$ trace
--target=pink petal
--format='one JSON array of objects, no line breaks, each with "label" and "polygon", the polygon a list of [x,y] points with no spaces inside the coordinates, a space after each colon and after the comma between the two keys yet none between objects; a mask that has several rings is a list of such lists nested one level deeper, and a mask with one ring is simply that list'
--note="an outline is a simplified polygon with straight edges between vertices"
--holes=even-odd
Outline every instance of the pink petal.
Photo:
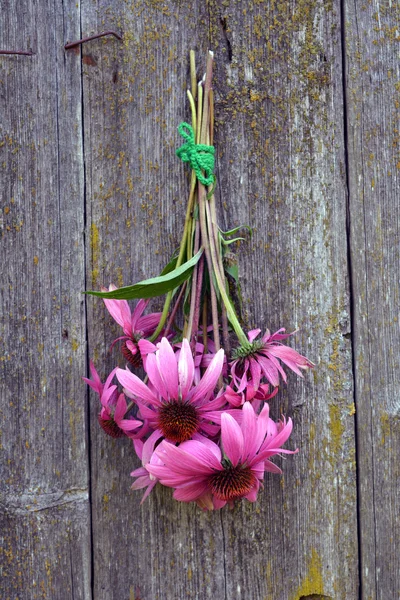
[{"label": "pink petal", "polygon": [[224,350],[220,349],[215,356],[207,369],[198,385],[193,389],[193,393],[191,392],[188,397],[191,403],[195,404],[198,400],[206,398],[209,393],[213,391],[220,376],[223,367],[224,357]]},{"label": "pink petal", "polygon": [[199,441],[203,444],[208,447],[210,451],[214,454],[219,464],[222,458],[220,449],[218,445],[211,440],[197,433],[193,434],[193,439]]},{"label": "pink petal", "polygon": [[126,433],[133,431],[139,428],[143,425],[142,421],[141,421],[134,419],[124,419],[120,421],[119,420],[118,424],[121,429]]},{"label": "pink petal", "polygon": [[154,451],[155,445],[162,436],[161,430],[155,430],[149,437],[144,444],[142,454],[142,463],[144,466],[148,464]]},{"label": "pink petal", "polygon": [[[133,442],[134,448],[137,455],[140,460],[142,459],[142,455],[143,449],[144,444],[142,440],[136,439],[134,439]],[[133,475],[133,473],[130,474]]]},{"label": "pink petal", "polygon": [[254,485],[250,491],[245,497],[248,501],[253,502],[255,502],[257,499],[257,495],[260,487],[260,483],[257,479]]},{"label": "pink petal", "polygon": [[251,343],[253,342],[256,337],[260,334],[261,330],[262,329],[255,329],[248,332],[248,338]]},{"label": "pink petal", "polygon": [[143,503],[146,499],[150,493],[157,483],[158,481],[156,480],[152,480],[154,481],[151,481],[145,493],[144,494],[140,504],[144,504]]},{"label": "pink petal", "polygon": [[232,416],[226,413],[222,413],[221,420],[221,442],[224,454],[229,458],[233,466],[237,466],[243,454],[244,441],[243,436],[242,429]]},{"label": "pink petal", "polygon": [[151,342],[145,339],[140,339],[142,340],[139,340],[138,344],[142,357],[146,356],[146,355],[154,352],[157,350],[157,346],[155,345]]},{"label": "pink petal", "polygon": [[101,396],[103,389],[103,385],[99,376],[95,368],[94,364],[90,359],[90,371],[92,379],[92,380],[85,377],[82,377],[83,381],[84,381]]},{"label": "pink petal", "polygon": [[250,370],[251,374],[252,382],[253,385],[255,390],[257,390],[260,384],[261,375],[262,371],[260,366],[256,359],[254,359],[256,358],[250,359]]},{"label": "pink petal", "polygon": [[161,313],[152,313],[139,318],[137,322],[136,327],[138,331],[142,331],[144,335],[148,335],[152,333],[157,327],[160,321]]},{"label": "pink petal", "polygon": [[152,404],[157,403],[157,399],[154,395],[144,383],[135,375],[129,371],[117,368],[116,373],[117,378],[122,386],[135,396],[142,399],[146,402]]},{"label": "pink petal", "polygon": [[[150,479],[149,475],[146,471],[146,475],[141,476],[137,478],[135,482],[131,485],[131,489],[136,490],[141,489],[152,483]],[[130,475],[135,476],[133,473]]]},{"label": "pink petal", "polygon": [[178,399],[178,367],[175,354],[167,339],[164,336],[161,341],[159,349],[156,355],[157,362],[160,373],[165,383],[170,398]]},{"label": "pink petal", "polygon": [[[124,333],[132,338],[131,315],[131,311],[128,302],[125,300],[103,299],[105,305],[110,314],[115,321],[124,329]],[[117,289],[113,284],[110,284],[109,291],[113,291]]]},{"label": "pink petal", "polygon": [[268,472],[270,472],[278,474],[282,474],[282,470],[276,465],[270,461],[268,460],[266,460],[264,464],[265,464],[265,470]]},{"label": "pink petal", "polygon": [[[267,380],[276,388],[280,383],[278,369],[274,366],[269,358],[259,355],[258,361],[262,369]],[[286,375],[284,379],[286,382]]]},{"label": "pink petal", "polygon": [[138,321],[143,313],[148,304],[150,300],[148,299],[140,299],[137,304],[132,314],[131,318],[131,322],[132,328],[134,331],[140,329],[137,325]]},{"label": "pink petal", "polygon": [[208,474],[216,468],[216,457],[208,448],[197,442],[201,448],[196,450],[196,456],[185,451],[165,441],[155,451],[167,467],[177,474],[193,476],[197,476],[201,474]]},{"label": "pink petal", "polygon": [[178,372],[180,388],[181,395],[183,400],[185,400],[192,386],[194,377],[194,363],[192,354],[188,340],[184,337],[182,345],[179,356],[178,367]]},{"label": "pink petal", "polygon": [[201,479],[195,482],[192,482],[175,490],[173,495],[174,499],[185,502],[189,502],[193,501],[202,496],[207,492],[208,488],[207,481],[204,481],[204,479]]},{"label": "pink petal", "polygon": [[225,506],[227,502],[219,499],[214,496],[213,499],[213,504],[215,509],[219,509]]},{"label": "pink petal", "polygon": [[243,433],[243,438],[244,442],[243,449],[243,461],[248,458],[253,457],[258,449],[257,442],[257,430],[258,420],[253,408],[249,402],[245,402],[242,409],[243,415],[243,419],[241,429]]},{"label": "pink petal", "polygon": [[119,424],[119,422],[123,419],[127,409],[127,405],[124,394],[120,394],[115,408],[114,416],[114,420]]},{"label": "pink petal", "polygon": [[145,369],[151,383],[159,395],[166,400],[168,400],[168,392],[164,380],[161,375],[158,362],[155,354],[148,354],[146,361]]}]

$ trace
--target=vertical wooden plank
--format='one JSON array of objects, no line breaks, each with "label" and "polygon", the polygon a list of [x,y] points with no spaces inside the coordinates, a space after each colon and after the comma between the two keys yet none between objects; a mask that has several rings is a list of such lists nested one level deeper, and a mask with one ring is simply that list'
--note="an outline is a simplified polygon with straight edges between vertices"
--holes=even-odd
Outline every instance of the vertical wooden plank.
[{"label": "vertical wooden plank", "polygon": [[[268,477],[257,506],[243,503],[233,509],[204,515],[195,507],[173,503],[169,490],[158,490],[140,507],[140,494],[129,492],[129,472],[137,465],[129,442],[107,440],[97,426],[94,399],[92,417],[94,576],[95,594],[117,599],[129,589],[134,598],[264,598],[276,600],[323,598],[356,598],[358,585],[354,422],[346,235],[346,189],[339,1],[254,2],[194,3],[136,1],[116,6],[103,0],[83,4],[83,34],[114,26],[123,30],[124,44],[109,39],[84,49],[85,160],[87,165],[88,217],[92,245],[87,267],[89,285],[122,284],[156,274],[178,244],[188,186],[187,174],[173,152],[180,143],[175,129],[181,120],[189,118],[184,94],[188,83],[188,51],[194,46],[201,61],[209,44],[216,52],[216,98],[219,206],[221,226],[248,223],[255,228],[253,239],[239,250],[247,327],[302,329],[291,343],[317,363],[317,369],[302,381],[289,376],[289,384],[272,403],[273,416],[292,415],[296,425],[291,447],[301,446],[301,454],[283,463],[285,478]],[[112,367],[119,359],[117,351],[107,356],[107,348],[117,333],[98,301],[88,300],[90,354],[100,366]]]},{"label": "vertical wooden plank", "polygon": [[399,245],[400,239],[399,216],[399,126],[400,78],[398,44],[400,9],[398,2],[371,2],[360,4],[347,0],[346,5],[346,36],[349,176],[351,235],[351,253],[354,305],[354,335],[360,503],[362,598],[366,600],[397,598],[400,594],[400,573],[399,569],[400,525],[398,517],[400,504],[400,475],[399,464],[400,438],[399,363],[400,345],[398,315],[399,295]]},{"label": "vertical wooden plank", "polygon": [[0,514],[1,598],[91,599],[90,574],[90,519],[88,501],[88,466],[85,433],[85,392],[80,378],[85,368],[85,315],[81,292],[85,285],[83,233],[84,205],[81,104],[81,73],[79,57],[64,53],[65,38],[79,38],[79,4],[67,1],[63,3],[43,2],[9,2],[1,14],[2,49],[33,49],[35,56],[1,56],[0,63],[2,200],[1,211],[1,356],[1,509]]}]

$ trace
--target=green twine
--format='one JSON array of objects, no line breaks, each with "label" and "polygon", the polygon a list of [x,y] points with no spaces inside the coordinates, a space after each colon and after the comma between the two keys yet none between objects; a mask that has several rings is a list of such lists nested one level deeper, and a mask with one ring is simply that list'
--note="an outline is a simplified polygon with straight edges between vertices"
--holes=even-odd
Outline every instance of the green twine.
[{"label": "green twine", "polygon": [[188,162],[194,171],[199,182],[206,186],[208,186],[215,183],[215,177],[213,173],[214,169],[214,158],[215,150],[213,146],[202,144],[196,144],[193,129],[189,123],[182,122],[178,128],[178,133],[187,141],[181,147],[176,150],[176,155],[184,162]]}]

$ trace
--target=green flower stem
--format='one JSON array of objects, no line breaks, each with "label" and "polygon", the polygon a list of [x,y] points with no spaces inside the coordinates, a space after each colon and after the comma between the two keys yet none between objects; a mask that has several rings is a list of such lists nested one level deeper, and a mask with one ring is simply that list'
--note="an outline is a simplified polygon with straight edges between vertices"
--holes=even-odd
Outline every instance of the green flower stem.
[{"label": "green flower stem", "polygon": [[194,50],[190,50],[190,63],[191,85],[191,93],[194,99],[196,99],[197,86],[196,75],[195,53],[195,51]]},{"label": "green flower stem", "polygon": [[[216,216],[215,197],[213,194],[208,204],[209,204],[211,215],[211,219],[212,223],[209,231],[211,231],[216,252],[217,253],[219,269],[223,286],[226,290],[226,282],[222,256],[218,239],[218,229]],[[223,303],[221,309],[222,331],[225,352],[228,356],[230,352],[230,345],[228,327],[227,311],[225,306]]]},{"label": "green flower stem", "polygon": [[[214,340],[216,351],[218,351],[220,347],[218,308],[216,293],[212,280],[213,266],[211,254],[209,235],[208,236],[206,217],[206,190],[204,186],[198,182],[198,193],[199,215],[202,244],[205,252],[207,265],[210,277],[210,284],[211,306]],[[202,110],[199,111],[199,122],[201,114],[200,144],[206,144],[209,130],[209,94],[211,87],[213,63],[213,53],[209,51],[208,55],[204,88],[204,96],[202,106]],[[201,94],[199,87],[199,98]]]},{"label": "green flower stem", "polygon": [[203,185],[199,183],[198,186],[198,196],[200,224],[202,243],[203,244],[206,257],[207,266],[210,277],[210,286],[211,306],[214,340],[216,351],[220,350],[219,322],[218,315],[218,310],[216,294],[212,280],[213,266],[210,248],[210,243],[207,230],[206,216],[205,211],[206,191]]},{"label": "green flower stem", "polygon": [[170,306],[172,300],[172,296],[173,292],[172,289],[167,295],[164,304],[162,312],[159,323],[153,335],[148,338],[150,342],[154,342],[156,340],[158,336],[161,332],[167,319]]},{"label": "green flower stem", "polygon": [[212,234],[213,227],[212,226],[212,220],[210,208],[208,205],[206,208],[206,214],[208,218],[208,229],[210,237],[209,241],[209,245],[213,269],[219,292],[227,312],[229,320],[238,338],[241,345],[245,347],[249,346],[249,341],[240,324],[233,306],[227,294],[225,284],[220,267],[218,259],[218,247],[215,238]]},{"label": "green flower stem", "polygon": [[[194,317],[196,309],[197,288],[198,282],[197,280],[198,276],[198,263],[194,269],[191,280],[191,296],[190,309],[187,328],[184,336],[190,341],[192,334],[193,329]],[[198,224],[196,225],[195,235],[193,252],[196,253],[198,250],[200,239],[200,232]]]}]

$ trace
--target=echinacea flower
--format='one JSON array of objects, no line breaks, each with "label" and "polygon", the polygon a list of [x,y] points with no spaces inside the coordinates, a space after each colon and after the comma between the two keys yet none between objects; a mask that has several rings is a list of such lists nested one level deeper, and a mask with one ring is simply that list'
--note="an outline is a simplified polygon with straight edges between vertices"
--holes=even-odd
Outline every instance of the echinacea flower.
[{"label": "echinacea flower", "polygon": [[260,340],[255,339],[261,331],[260,329],[252,330],[248,334],[250,344],[246,347],[239,347],[233,352],[234,359],[231,363],[231,375],[238,392],[242,392],[250,383],[256,391],[264,378],[275,387],[280,384],[280,375],[286,383],[287,377],[280,361],[302,378],[301,369],[313,368],[314,364],[295,350],[281,343],[281,341],[286,339],[296,332],[285,334],[285,329],[281,328],[271,336],[269,329]]},{"label": "echinacea flower", "polygon": [[102,405],[102,409],[98,416],[99,424],[108,435],[114,438],[118,438],[124,436],[133,437],[137,435],[139,431],[142,436],[145,433],[142,421],[131,418],[125,418],[127,410],[127,404],[124,394],[118,394],[117,386],[110,384],[115,375],[116,369],[111,372],[104,384],[101,381],[92,361],[90,361],[90,368],[92,379],[82,378],[99,396]]},{"label": "echinacea flower", "polygon": [[[112,344],[112,348],[118,340],[125,340],[121,348],[122,353],[128,362],[134,366],[141,366],[141,356],[138,349],[137,343],[142,338],[151,335],[155,330],[159,322],[161,313],[153,313],[142,316],[150,300],[139,300],[132,314],[129,304],[126,300],[109,299],[103,299],[106,307],[113,319],[123,328],[124,336],[118,337]],[[112,283],[107,290],[103,287],[101,291],[113,291],[117,289]]]},{"label": "echinacea flower", "polygon": [[143,503],[157,483],[158,479],[154,477],[151,477],[146,467],[154,453],[155,445],[160,438],[158,431],[154,431],[145,442],[139,439],[134,439],[133,442],[136,453],[142,462],[142,466],[132,472],[131,471],[131,476],[136,478],[131,487],[133,490],[147,488],[141,502]]},{"label": "echinacea flower", "polygon": [[232,506],[235,500],[245,498],[252,502],[256,501],[265,471],[281,473],[280,469],[270,461],[271,456],[282,453],[292,454],[298,451],[283,450],[281,447],[289,437],[292,430],[292,419],[283,420],[277,424],[269,416],[269,407],[266,403],[258,417],[249,401],[244,403],[242,410],[242,419],[240,425],[230,414],[222,413],[221,422],[221,448],[211,440],[197,436],[194,440],[185,441],[177,447],[165,440],[156,448],[155,453],[162,464],[156,464],[152,460],[146,467],[153,477],[157,477],[162,485],[175,488],[173,496],[177,500],[188,502],[195,501],[204,509],[220,508],[227,503]]},{"label": "echinacea flower", "polygon": [[245,389],[240,392],[235,391],[235,389],[230,386],[226,387],[224,395],[230,405],[237,408],[243,405],[246,401],[251,402],[255,411],[257,412],[263,402],[267,401],[274,397],[278,392],[278,387],[274,387],[271,393],[269,389],[270,388],[269,384],[261,384],[256,390],[250,381]]},{"label": "echinacea flower", "polygon": [[191,438],[195,432],[201,431],[208,435],[215,435],[219,430],[219,426],[209,422],[213,417],[213,411],[219,410],[226,402],[221,394],[214,397],[214,389],[220,376],[223,367],[224,353],[222,349],[217,352],[198,384],[194,385],[195,366],[188,340],[184,339],[180,351],[176,354],[168,341],[164,336],[155,352],[147,354],[145,367],[150,383],[150,387],[127,369],[117,369],[116,376],[123,387],[126,395],[134,400],[139,407],[141,416],[146,419],[152,428],[159,431],[159,435],[173,442],[182,442]]}]

